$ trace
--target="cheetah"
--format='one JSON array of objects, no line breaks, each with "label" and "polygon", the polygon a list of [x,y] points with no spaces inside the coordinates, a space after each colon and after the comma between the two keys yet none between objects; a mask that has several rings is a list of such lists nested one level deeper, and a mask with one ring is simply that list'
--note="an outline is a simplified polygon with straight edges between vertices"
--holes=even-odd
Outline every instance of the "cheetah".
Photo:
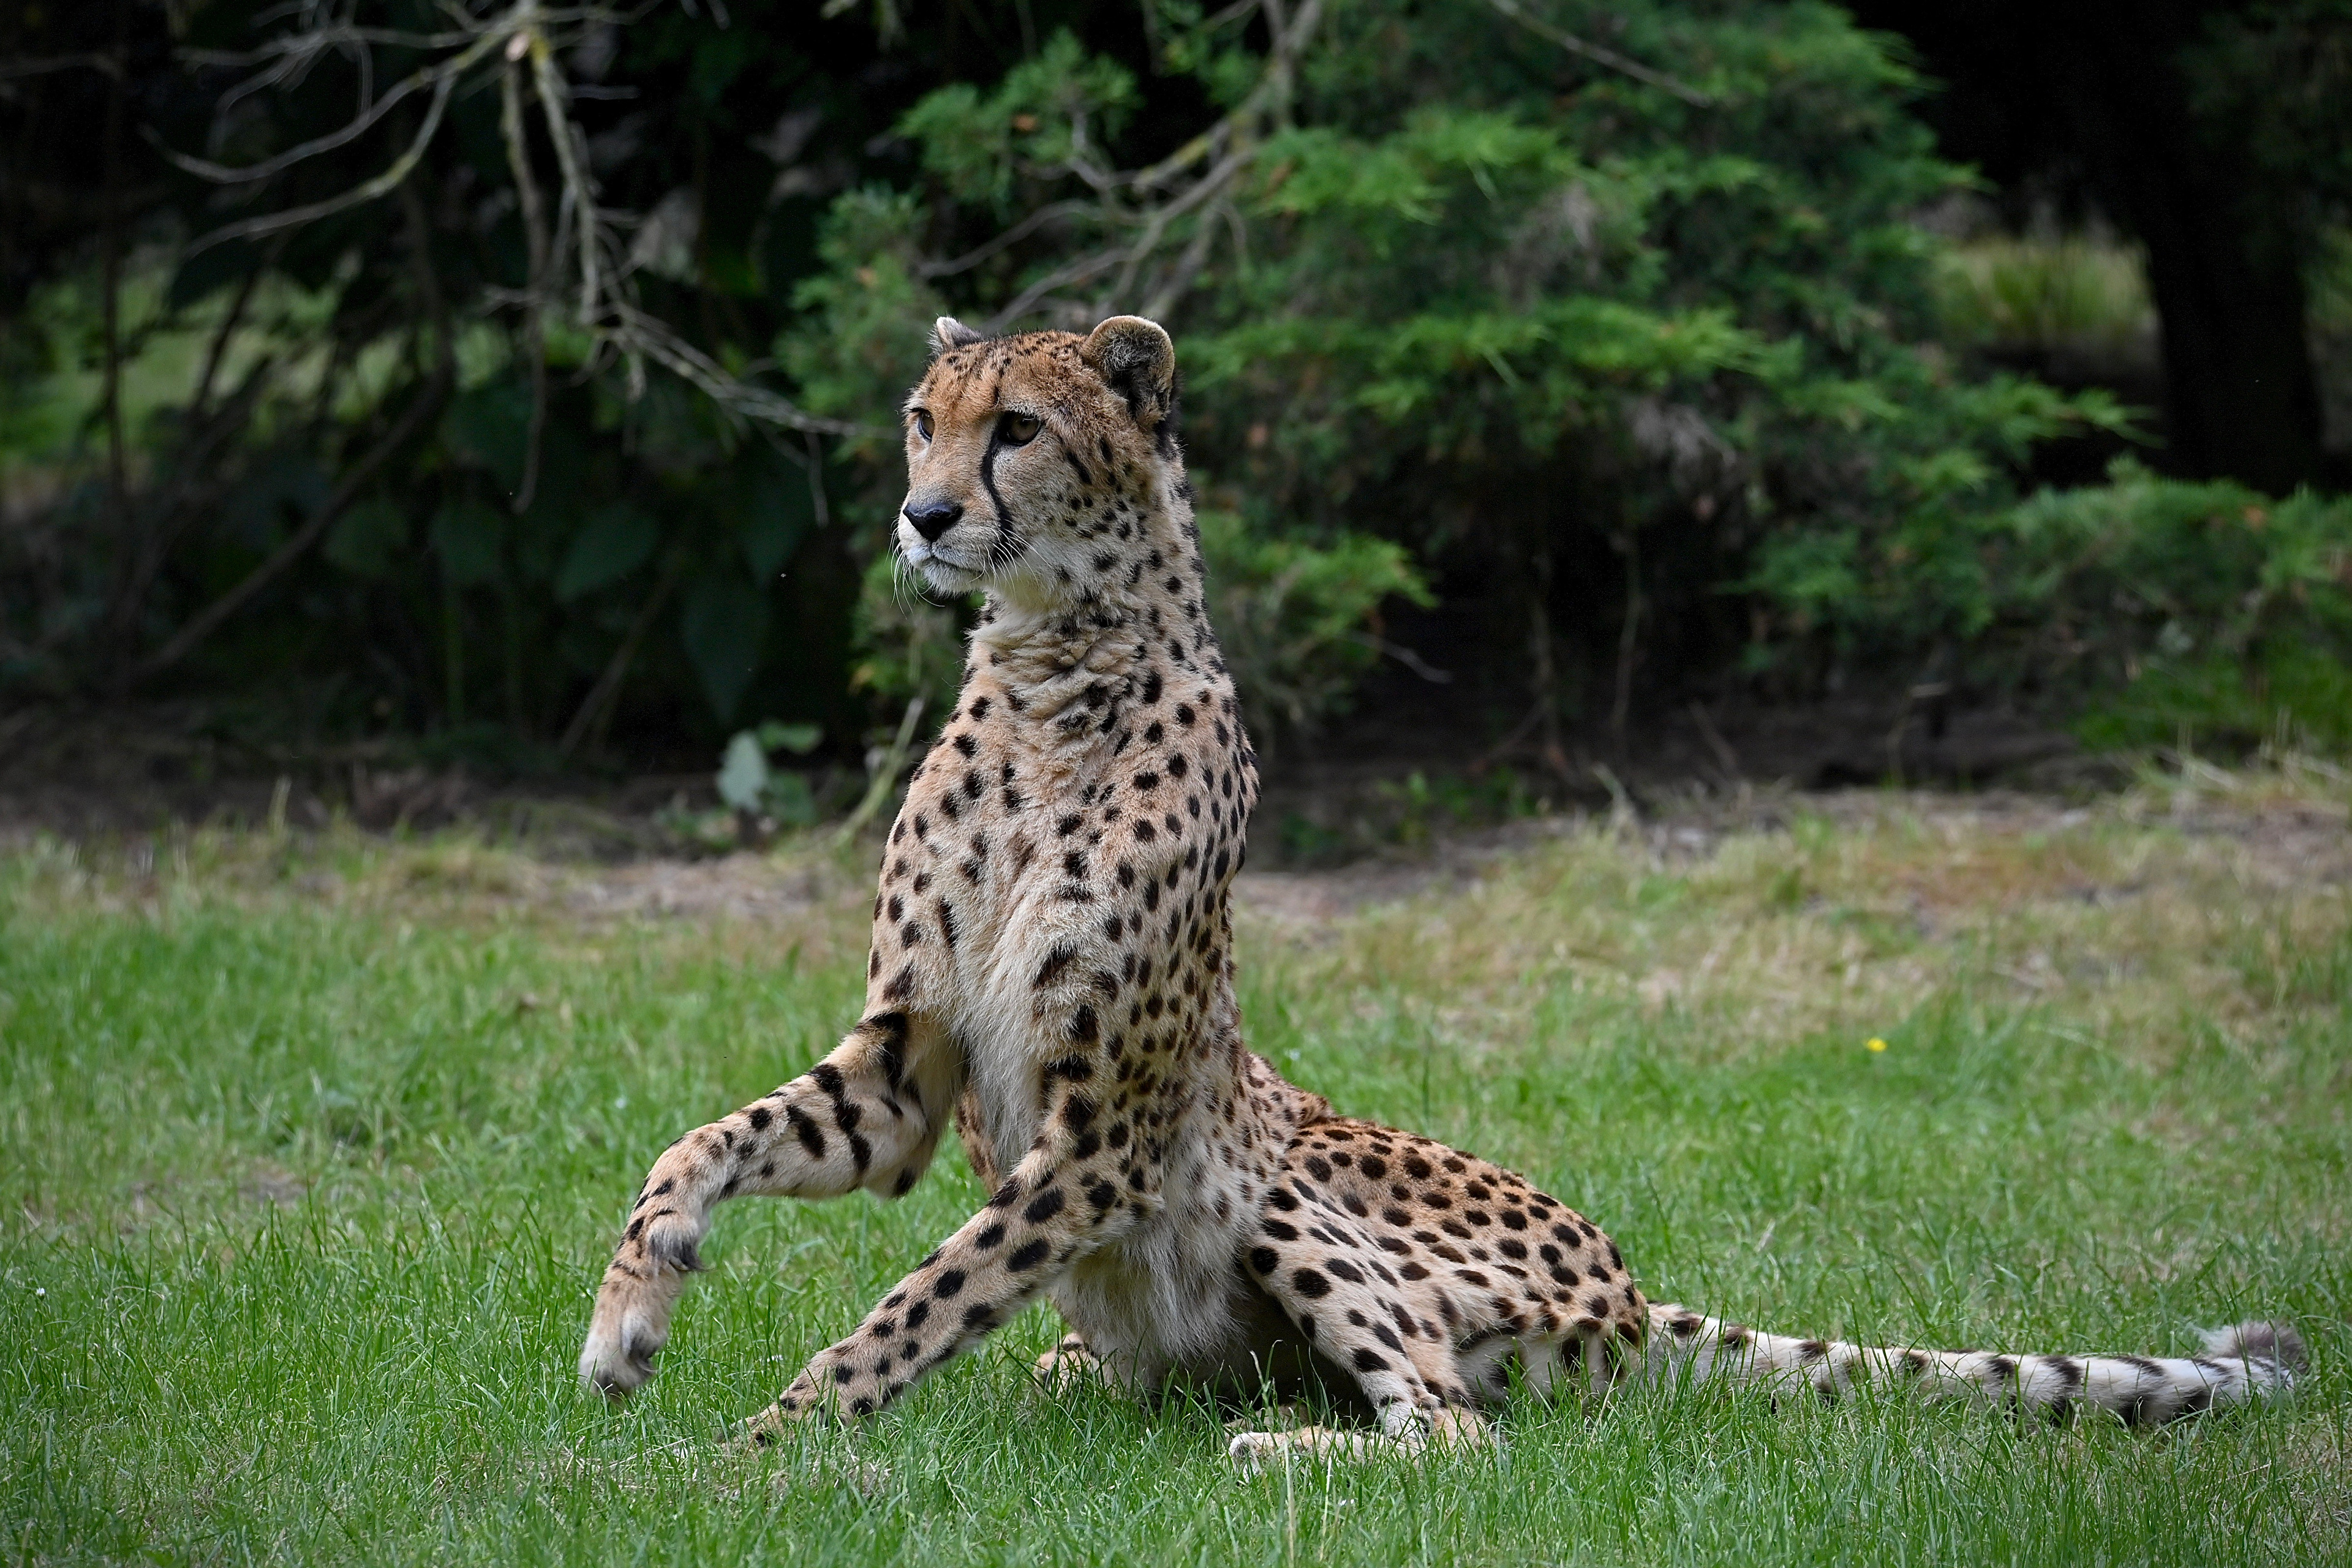
[{"label": "cheetah", "polygon": [[600,1289],[578,1371],[585,1384],[616,1396],[648,1378],[716,1204],[743,1195],[900,1197],[922,1176],[951,1121],[990,1197],[744,1429],[756,1443],[811,1416],[866,1417],[1044,1295],[1074,1331],[1038,1367],[1049,1384],[1082,1373],[1140,1393],[1179,1378],[1258,1393],[1313,1379],[1357,1411],[1361,1425],[1241,1432],[1229,1450],[1245,1467],[1294,1452],[1339,1458],[1479,1446],[1507,1394],[1599,1393],[1624,1380],[1696,1376],[1839,1391],[1896,1381],[2060,1415],[2082,1406],[2147,1423],[2285,1391],[2301,1356],[2292,1328],[2259,1321],[2216,1332],[2196,1357],[2021,1355],[1877,1348],[1770,1334],[1645,1298],[1615,1244],[1591,1220],[1511,1172],[1417,1135],[1341,1115],[1245,1047],[1235,996],[1229,896],[1258,787],[1255,758],[1204,605],[1204,567],[1177,435],[1179,384],[1171,339],[1151,321],[1120,315],[1089,331],[988,337],[941,318],[930,364],[903,408],[909,489],[893,534],[901,560],[942,594],[984,593],[957,706],[910,782],[882,856],[862,1017],[824,1060],[765,1097],[675,1142],[651,1167]]}]

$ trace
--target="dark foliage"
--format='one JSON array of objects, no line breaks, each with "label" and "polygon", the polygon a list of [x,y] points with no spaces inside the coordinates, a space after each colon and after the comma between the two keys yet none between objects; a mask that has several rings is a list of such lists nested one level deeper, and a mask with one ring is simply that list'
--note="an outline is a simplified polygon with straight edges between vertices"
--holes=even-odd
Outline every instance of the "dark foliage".
[{"label": "dark foliage", "polygon": [[[1827,7],[1644,0],[1628,6],[1246,3],[1213,15],[1189,0],[932,6],[680,0],[621,8],[94,1],[0,16],[0,700],[241,693],[315,735],[401,732],[520,766],[592,757],[702,760],[754,721],[787,721],[851,762],[950,677],[956,609],[914,602],[887,573],[898,398],[939,310],[1001,329],[1147,310],[1177,330],[1191,386],[1187,430],[1246,693],[1269,727],[1312,728],[1377,658],[1428,666],[1380,617],[1397,609],[1501,731],[1603,715],[1622,729],[1651,697],[1730,680],[1795,697],[1847,680],[1958,679],[2077,701],[2144,667],[2126,648],[2089,669],[2019,628],[2081,613],[2032,588],[2014,539],[2037,443],[2127,423],[2112,397],[2054,392],[1939,342],[1919,210],[1966,183],[1916,112],[1926,87],[1899,47]],[[2132,151],[2129,103],[2054,78],[2015,89],[2082,100],[2072,138],[2085,181],[2144,231],[2165,323],[2179,461],[2277,489],[2313,471],[2316,413],[2281,364],[2303,258],[2346,194],[2326,0],[2205,24],[2188,13],[2100,47],[2151,51],[2177,140]],[[2162,214],[2198,216],[2189,247],[2245,286],[2183,273]],[[2338,510],[2310,511],[2324,556]]]}]

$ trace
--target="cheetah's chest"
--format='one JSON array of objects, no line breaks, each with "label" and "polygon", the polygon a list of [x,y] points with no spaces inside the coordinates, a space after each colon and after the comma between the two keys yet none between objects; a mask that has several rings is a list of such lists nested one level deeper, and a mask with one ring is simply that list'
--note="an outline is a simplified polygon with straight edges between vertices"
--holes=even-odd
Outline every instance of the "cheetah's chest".
[{"label": "cheetah's chest", "polygon": [[[964,717],[926,763],[904,810],[910,885],[945,890],[956,937],[934,1002],[964,1054],[972,1117],[963,1131],[982,1173],[1009,1172],[1038,1137],[1045,1100],[1040,1086],[1068,1046],[1038,1026],[1084,999],[1113,1068],[1095,1082],[1100,1125],[1121,1139],[1103,1174],[1150,1201],[1150,1212],[1130,1231],[1077,1264],[1052,1290],[1058,1308],[1094,1344],[1123,1352],[1142,1366],[1171,1366],[1221,1354],[1233,1333],[1237,1247],[1251,1228],[1284,1140],[1248,1096],[1227,952],[1224,898],[1238,856],[1247,761],[1213,743],[1214,721],[1170,697],[1165,715],[1071,703],[1087,726],[1046,722],[993,695],[991,723],[967,722],[975,699],[968,689]],[[1164,680],[1139,679],[1135,687],[1158,692]]]}]

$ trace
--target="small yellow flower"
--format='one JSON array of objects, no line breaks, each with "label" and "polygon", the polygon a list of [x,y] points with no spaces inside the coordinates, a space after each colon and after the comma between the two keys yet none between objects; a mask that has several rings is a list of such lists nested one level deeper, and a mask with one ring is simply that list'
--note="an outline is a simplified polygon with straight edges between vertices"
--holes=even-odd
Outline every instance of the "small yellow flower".
[{"label": "small yellow flower", "polygon": [[1867,1049],[1874,1053],[1883,1053],[1888,1048],[1886,1040],[1879,1037],[1872,1037],[1866,1043]]}]

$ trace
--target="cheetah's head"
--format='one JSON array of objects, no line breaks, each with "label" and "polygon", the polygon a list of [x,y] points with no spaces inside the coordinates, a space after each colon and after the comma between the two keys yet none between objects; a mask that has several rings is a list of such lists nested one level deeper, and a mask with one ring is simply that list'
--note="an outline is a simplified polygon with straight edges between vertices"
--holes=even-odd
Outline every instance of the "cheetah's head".
[{"label": "cheetah's head", "polygon": [[1174,434],[1177,386],[1173,344],[1162,327],[1139,317],[1108,319],[1087,335],[1046,331],[991,340],[947,317],[936,322],[931,367],[904,405],[909,489],[894,533],[899,553],[938,591],[958,595],[983,587],[1035,608],[1078,603],[1138,574],[1137,563],[1150,552],[1146,527],[1182,482]]}]

